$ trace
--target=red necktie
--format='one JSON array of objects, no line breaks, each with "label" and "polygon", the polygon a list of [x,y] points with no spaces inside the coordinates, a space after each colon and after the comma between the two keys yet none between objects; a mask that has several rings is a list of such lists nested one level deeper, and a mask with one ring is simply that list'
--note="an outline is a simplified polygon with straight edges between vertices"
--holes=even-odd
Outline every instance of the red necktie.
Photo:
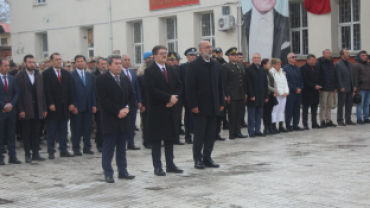
[{"label": "red necktie", "polygon": [[62,85],[61,77],[60,74],[59,69],[57,69],[58,77],[59,84]]},{"label": "red necktie", "polygon": [[314,67],[312,67],[313,73],[314,71]]},{"label": "red necktie", "polygon": [[[3,76],[4,80],[4,84],[6,92],[7,94],[8,92],[8,86],[7,82],[6,75]],[[9,103],[9,99],[7,97],[7,103]]]},{"label": "red necktie", "polygon": [[167,83],[169,83],[168,76],[165,68],[162,68],[164,75],[166,79]]}]

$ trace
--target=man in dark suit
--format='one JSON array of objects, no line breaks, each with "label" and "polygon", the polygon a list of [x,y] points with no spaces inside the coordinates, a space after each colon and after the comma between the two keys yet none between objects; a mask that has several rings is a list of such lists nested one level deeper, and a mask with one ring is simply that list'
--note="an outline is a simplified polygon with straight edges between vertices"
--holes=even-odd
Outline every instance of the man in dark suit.
[{"label": "man in dark suit", "polygon": [[131,63],[131,61],[129,56],[125,54],[123,55],[122,56],[122,66],[123,66],[122,70],[122,74],[128,77],[129,80],[132,86],[135,96],[135,105],[130,108],[129,116],[130,118],[130,127],[131,129],[129,133],[129,137],[127,147],[128,150],[140,150],[140,147],[136,147],[134,143],[135,129],[137,110],[141,108],[142,106],[142,101],[141,97],[139,84],[136,72],[131,67],[130,69]]},{"label": "man in dark suit", "polygon": [[[241,128],[248,127],[248,126],[245,121],[245,115],[246,111],[245,109],[246,105],[246,101],[243,106],[242,113],[241,122],[240,120],[241,124]],[[237,52],[236,55],[238,59],[238,62],[241,63],[244,68],[244,70],[245,72],[247,67],[244,63],[244,56],[242,52]]]},{"label": "man in dark suit", "polygon": [[184,55],[185,55],[188,62],[184,63],[185,64],[180,65],[179,70],[180,68],[180,79],[182,83],[183,88],[182,95],[183,102],[185,110],[185,116],[184,120],[185,130],[185,142],[188,144],[193,144],[192,137],[191,133],[193,132],[193,122],[191,110],[187,101],[186,94],[185,85],[187,69],[190,63],[196,59],[197,49],[195,48],[190,48],[186,50]]},{"label": "man in dark suit", "polygon": [[212,53],[212,46],[210,42],[206,41],[202,41],[198,46],[201,55],[194,61],[189,64],[186,79],[186,93],[188,102],[193,114],[194,129],[193,157],[195,164],[195,168],[199,169],[203,169],[206,167],[212,167],[216,168],[220,166],[212,160],[211,155],[216,137],[217,116],[219,116],[224,109],[225,102],[224,97],[224,91],[222,71],[221,66],[218,62],[211,59]]},{"label": "man in dark suit", "polygon": [[[348,50],[344,49],[340,50],[341,59],[335,66],[338,82],[338,104],[337,117],[338,125],[340,126],[353,125],[357,125],[351,121],[351,114],[353,102],[352,96],[354,91],[356,93],[357,88],[355,72],[352,64],[347,60],[350,58],[350,54]],[[345,124],[343,117],[343,107],[345,107]]]},{"label": "man in dark suit", "polygon": [[71,77],[69,72],[61,68],[62,63],[62,59],[60,53],[53,53],[50,57],[51,62],[52,66],[43,72],[44,86],[46,102],[48,110],[47,117],[47,125],[46,136],[48,147],[49,159],[54,159],[55,147],[55,139],[58,138],[59,144],[60,157],[73,157],[74,155],[70,154],[67,149],[67,136],[68,126],[69,112],[74,110],[75,106],[74,95]]},{"label": "man in dark suit", "polygon": [[147,95],[144,82],[144,75],[140,75],[142,76],[138,76],[138,80],[140,89],[140,93],[142,98],[142,105],[140,109],[140,113],[142,120],[142,128],[143,146],[147,149],[151,149],[152,147],[150,143],[146,134],[147,124]]},{"label": "man in dark suit", "polygon": [[247,136],[242,134],[241,131],[240,121],[243,115],[242,113],[244,104],[247,100],[247,82],[244,67],[241,63],[238,62],[236,54],[237,48],[234,47],[225,52],[228,57],[230,62],[222,65],[222,68],[225,82],[226,94],[225,96],[229,105],[229,139],[241,138],[245,138],[249,136]]},{"label": "man in dark suit", "polygon": [[[296,61],[296,57],[294,53],[289,53],[287,58],[289,63],[283,67],[283,68],[286,73],[287,80],[290,92],[287,98],[285,114],[285,120],[287,129],[289,132],[296,131],[300,131],[305,130],[299,127],[300,116],[301,94],[304,87],[304,84],[300,68],[296,64],[295,66]],[[291,121],[293,117],[293,127]]]},{"label": "man in dark suit", "polygon": [[[4,141],[4,137],[8,138],[7,139],[7,144],[9,159],[9,163],[17,164],[21,164],[21,161],[18,160],[16,156],[15,145],[15,133],[16,117],[17,111],[16,107],[19,95],[19,90],[17,82],[15,78],[11,75],[6,75],[9,70],[9,63],[6,59],[0,58],[0,74],[1,78],[0,91],[0,106],[2,109],[0,112],[0,144],[2,145]],[[3,153],[0,147],[0,165],[5,165]]]},{"label": "man in dark suit", "polygon": [[276,0],[252,0],[252,9],[246,13],[245,13],[243,18],[244,22],[244,29],[248,46],[249,52],[249,61],[252,61],[253,54],[257,52],[260,53],[263,58],[269,58],[273,57],[282,59],[282,64],[287,64],[287,55],[290,51],[289,28],[289,18],[282,15],[274,9],[275,3],[276,5]]},{"label": "man in dark suit", "polygon": [[302,91],[302,103],[303,105],[302,120],[305,130],[309,130],[308,123],[308,112],[309,106],[311,109],[311,114],[312,128],[320,128],[317,122],[317,112],[319,101],[319,93],[321,88],[322,88],[319,84],[319,79],[320,73],[319,69],[315,66],[316,62],[316,57],[310,53],[307,57],[307,63],[301,67],[301,71],[304,84],[305,87]]},{"label": "man in dark suit", "polygon": [[167,47],[159,45],[153,48],[152,53],[153,54],[155,63],[145,70],[144,77],[144,82],[147,93],[147,108],[148,114],[147,123],[148,123],[146,132],[149,140],[152,145],[152,156],[154,169],[154,174],[158,176],[165,176],[166,172],[162,169],[161,156],[161,141],[164,141],[165,154],[166,160],[166,168],[167,172],[183,173],[183,171],[176,166],[173,161],[174,157],[173,152],[173,143],[176,142],[179,136],[178,113],[176,104],[180,95],[181,97],[182,86],[177,71],[172,67],[166,64],[167,58]]},{"label": "man in dark suit", "polygon": [[[21,124],[21,131],[22,137],[24,141],[25,159],[26,163],[30,163],[34,160],[38,161],[42,161],[46,160],[39,155],[39,137],[40,130],[41,120],[45,118],[47,114],[43,77],[36,68],[36,64],[32,55],[26,55],[24,58],[25,69],[20,71],[15,77],[19,85],[19,89],[20,93],[18,103],[17,105],[19,113],[19,117]],[[32,158],[31,155],[31,149],[32,151]]]},{"label": "man in dark suit", "polygon": [[96,104],[95,85],[93,75],[86,71],[84,68],[86,64],[86,58],[82,55],[76,55],[75,58],[76,68],[71,74],[71,80],[73,84],[73,89],[75,97],[75,107],[70,116],[71,128],[72,134],[71,138],[73,150],[75,156],[83,156],[80,150],[81,136],[83,136],[83,144],[84,142],[83,151],[84,154],[95,154],[91,149],[91,144],[92,118],[94,113],[96,113]]},{"label": "man in dark suit", "polygon": [[133,90],[128,77],[121,75],[122,69],[121,55],[114,54],[109,56],[107,61],[109,72],[97,77],[96,82],[97,96],[101,106],[102,126],[104,140],[102,156],[102,165],[104,172],[106,183],[115,183],[113,176],[114,172],[111,164],[115,150],[116,148],[116,162],[118,169],[119,178],[129,179],[133,179],[135,176],[129,174],[127,170],[126,145],[130,129],[130,124],[129,109],[134,106],[135,100]]}]

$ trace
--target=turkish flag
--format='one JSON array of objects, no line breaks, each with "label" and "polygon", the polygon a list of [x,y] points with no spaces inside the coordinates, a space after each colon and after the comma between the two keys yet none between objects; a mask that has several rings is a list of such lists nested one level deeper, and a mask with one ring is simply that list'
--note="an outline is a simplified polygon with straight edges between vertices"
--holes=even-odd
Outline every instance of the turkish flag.
[{"label": "turkish flag", "polygon": [[331,12],[331,7],[330,0],[305,0],[304,3],[304,5],[307,11],[314,14],[325,14]]}]

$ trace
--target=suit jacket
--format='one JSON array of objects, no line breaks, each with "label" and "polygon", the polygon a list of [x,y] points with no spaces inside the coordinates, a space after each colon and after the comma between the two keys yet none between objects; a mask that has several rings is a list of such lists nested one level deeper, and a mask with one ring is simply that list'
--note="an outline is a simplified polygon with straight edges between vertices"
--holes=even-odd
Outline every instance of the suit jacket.
[{"label": "suit jacket", "polygon": [[[269,99],[268,91],[268,87],[267,72],[261,65],[259,70],[254,64],[251,64],[247,69],[247,78],[248,92],[247,90],[248,94],[247,106],[254,107],[260,107],[265,105],[265,99]],[[250,99],[254,97],[256,97],[255,98],[254,102]]]},{"label": "suit jacket", "polygon": [[97,106],[96,101],[95,88],[95,84],[94,80],[93,75],[88,72],[85,69],[84,77],[86,86],[84,85],[82,80],[79,74],[77,74],[81,72],[79,70],[75,70],[71,72],[71,78],[73,85],[73,89],[75,97],[75,107],[77,107],[78,112],[88,112],[92,113],[92,107],[96,107]]},{"label": "suit jacket", "polygon": [[17,102],[19,98],[19,89],[18,84],[14,76],[10,75],[7,76],[8,80],[7,84],[8,86],[8,92],[6,92],[4,84],[1,78],[0,81],[0,109],[1,107],[0,115],[4,115],[2,111],[7,103],[7,99],[9,102],[13,107],[12,111],[9,113],[16,114],[17,114]]},{"label": "suit jacket", "polygon": [[44,119],[43,112],[47,112],[46,102],[45,97],[44,84],[42,75],[36,70],[34,70],[34,84],[36,88],[37,98],[37,105],[38,115],[35,115],[33,103],[32,90],[33,90],[31,82],[25,69],[22,69],[15,77],[19,86],[19,92],[20,90],[19,98],[17,106],[18,108],[18,112],[25,112],[25,119],[20,120],[28,120],[36,118],[40,119]]},{"label": "suit jacket", "polygon": [[[138,78],[136,73],[135,70],[130,68],[129,71],[131,78],[131,82],[130,82],[132,86],[134,94],[135,94],[135,105],[136,107],[139,102],[142,102],[141,93],[140,94],[140,89],[138,81]],[[126,74],[122,69],[122,71],[121,73],[126,76]]]},{"label": "suit jacket", "polygon": [[[289,18],[282,15],[274,9],[274,33],[273,38],[272,57],[281,59],[283,65],[287,64],[287,56],[290,51],[290,47],[289,22]],[[244,29],[247,40],[247,44],[249,44],[250,25],[251,25],[252,10],[251,10],[246,13],[245,14],[243,18],[244,20]]]},{"label": "suit jacket", "polygon": [[357,89],[357,84],[355,74],[352,63],[351,64],[348,60],[349,70],[343,60],[341,59],[335,66],[337,76],[338,82],[337,80],[338,86],[338,91],[339,93],[341,89],[344,88],[346,93],[351,92],[355,86]]},{"label": "suit jacket", "polygon": [[314,89],[318,84],[319,86],[320,69],[316,67],[317,66],[312,67],[306,63],[305,65],[301,67],[301,71],[304,84],[304,88],[302,91],[302,103],[305,105],[314,104],[318,104],[319,102],[319,90]]},{"label": "suit jacket", "polygon": [[138,76],[138,80],[140,89],[140,92],[142,100],[142,106],[145,107],[147,106],[147,95],[144,82],[144,75],[140,75],[142,76]]},{"label": "suit jacket", "polygon": [[[67,120],[69,117],[69,106],[75,103],[74,99],[74,95],[72,82],[70,74],[67,70],[63,69],[60,70],[62,85],[60,85],[56,74],[53,68],[51,67],[44,71],[43,74],[44,84],[45,96],[47,107],[48,112],[47,119],[52,120]],[[55,105],[57,111],[50,111],[50,106]]]},{"label": "suit jacket", "polygon": [[187,102],[185,87],[186,75],[187,69],[189,65],[189,62],[182,64],[179,66],[180,80],[181,80],[183,89],[182,94],[182,98],[183,102]]},{"label": "suit jacket", "polygon": [[120,110],[124,108],[128,105],[130,109],[134,106],[135,99],[133,90],[129,80],[126,76],[120,76],[121,88],[117,83],[113,77],[110,72],[108,72],[97,77],[96,82],[97,95],[98,101],[101,105],[101,114],[102,128],[103,134],[116,134],[130,131],[130,123],[129,116],[120,119],[118,117]]},{"label": "suit jacket", "polygon": [[147,125],[147,130],[146,134],[149,141],[171,140],[175,140],[179,137],[179,132],[178,117],[179,119],[177,104],[167,109],[166,105],[170,100],[172,95],[176,95],[181,96],[182,87],[177,70],[170,66],[165,65],[169,82],[168,84],[162,71],[155,62],[145,70],[144,77],[144,84],[146,88],[147,96],[147,123],[151,125]]},{"label": "suit jacket", "polygon": [[[224,91],[224,85],[222,71],[221,66],[218,62],[211,59],[210,62],[205,62],[203,58],[200,56],[190,63],[187,70],[186,79],[186,91],[187,99],[190,109],[198,107],[199,111],[199,115],[204,116],[222,116],[222,114],[219,110],[220,106],[225,106]],[[210,82],[205,81],[203,80],[208,80],[209,72],[210,70]]]},{"label": "suit jacket", "polygon": [[304,88],[304,84],[302,76],[301,69],[297,66],[295,64],[298,74],[296,73],[295,72],[292,65],[288,64],[283,67],[283,68],[286,73],[287,80],[290,92],[289,95],[295,94],[297,90],[297,88],[300,88],[302,91]]},{"label": "suit jacket", "polygon": [[222,68],[224,76],[226,91],[226,95],[224,96],[230,96],[231,101],[232,100],[245,100],[245,96],[247,93],[247,86],[246,73],[243,64],[237,63],[238,67],[234,64],[230,62],[231,63],[226,63],[222,65]]}]

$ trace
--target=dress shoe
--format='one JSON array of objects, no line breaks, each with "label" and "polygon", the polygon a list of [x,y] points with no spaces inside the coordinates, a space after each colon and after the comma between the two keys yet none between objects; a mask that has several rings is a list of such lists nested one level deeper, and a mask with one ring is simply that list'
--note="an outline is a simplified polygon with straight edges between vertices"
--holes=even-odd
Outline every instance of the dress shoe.
[{"label": "dress shoe", "polygon": [[1,160],[0,161],[0,165],[5,165],[5,163],[3,159]]},{"label": "dress shoe", "polygon": [[346,126],[346,124],[342,121],[338,121],[338,126]]},{"label": "dress shoe", "polygon": [[348,121],[346,121],[346,125],[356,125],[356,123],[355,123],[350,120]]},{"label": "dress shoe", "polygon": [[45,161],[45,158],[41,157],[38,153],[37,155],[33,155],[32,158],[32,160],[39,161]]},{"label": "dress shoe", "polygon": [[236,135],[232,134],[229,134],[229,139],[232,140],[236,138]]},{"label": "dress shoe", "polygon": [[130,150],[139,150],[142,148],[138,147],[137,148],[134,144],[134,146],[128,146],[127,149]]},{"label": "dress shoe", "polygon": [[82,151],[75,151],[74,154],[74,156],[82,156],[84,155],[80,152]]},{"label": "dress shoe", "polygon": [[277,133],[273,130],[272,126],[268,126],[268,130],[270,131],[270,134],[275,134]]},{"label": "dress shoe", "polygon": [[325,122],[326,121],[321,121],[321,128],[327,128],[327,126]]},{"label": "dress shoe", "polygon": [[249,135],[244,135],[241,133],[239,133],[235,136],[238,138],[247,138],[248,136]]},{"label": "dress shoe", "polygon": [[166,176],[166,172],[162,169],[155,169],[154,172],[155,175],[158,176]]},{"label": "dress shoe", "polygon": [[365,119],[364,122],[366,124],[370,124],[370,119]]},{"label": "dress shoe", "polygon": [[298,126],[294,127],[293,126],[293,131],[303,131],[304,129]]},{"label": "dress shoe", "polygon": [[361,120],[357,120],[357,124],[362,125],[364,125],[364,122]]},{"label": "dress shoe", "polygon": [[67,151],[66,152],[62,152],[60,153],[60,157],[74,157],[74,155],[73,155]]},{"label": "dress shoe", "polygon": [[205,169],[205,165],[204,165],[203,161],[200,160],[196,162],[195,163],[194,167],[197,169]]},{"label": "dress shoe", "polygon": [[3,154],[7,153],[7,150],[5,146],[3,144],[2,146],[1,149],[2,147],[2,152]]},{"label": "dress shoe", "polygon": [[25,162],[28,163],[32,163],[32,159],[31,156],[25,156]]},{"label": "dress shoe", "polygon": [[307,126],[309,125],[304,125],[304,128],[302,129],[306,130],[310,130],[311,129]]},{"label": "dress shoe", "polygon": [[172,166],[174,167],[166,168],[166,172],[169,173],[183,173],[184,171],[180,169],[176,166]]},{"label": "dress shoe", "polygon": [[249,127],[248,126],[244,121],[241,125],[242,129],[243,128]]},{"label": "dress shoe", "polygon": [[128,174],[130,173],[126,173],[122,174],[119,174],[119,177],[117,178],[122,179],[126,179],[130,180],[135,178],[135,176],[133,175]]},{"label": "dress shoe", "polygon": [[255,134],[251,133],[249,135],[250,138],[255,138],[256,137]]},{"label": "dress shoe", "polygon": [[184,145],[186,144],[181,142],[181,141],[177,141],[173,143],[176,145]]},{"label": "dress shoe", "polygon": [[226,139],[222,137],[218,134],[218,137],[217,135],[216,140],[223,141],[227,140]]},{"label": "dress shoe", "polygon": [[16,157],[10,157],[8,163],[15,164],[20,164],[23,162],[19,161]]},{"label": "dress shoe", "polygon": [[152,145],[151,144],[147,144],[143,146],[147,149],[152,149]]},{"label": "dress shoe", "polygon": [[204,159],[203,162],[206,167],[215,168],[219,168],[220,166],[220,165],[216,163],[210,158],[206,159]]},{"label": "dress shoe", "polygon": [[181,128],[179,130],[179,134],[181,135],[185,135],[185,131]]},{"label": "dress shoe", "polygon": [[139,128],[135,126],[135,129],[133,130],[138,131],[141,130]]},{"label": "dress shoe", "polygon": [[283,122],[279,122],[279,131],[283,133],[287,133],[288,132],[286,128],[283,127]]},{"label": "dress shoe", "polygon": [[86,154],[90,154],[91,155],[95,153],[93,151],[89,149],[86,149],[82,151],[84,152],[82,153]]},{"label": "dress shoe", "polygon": [[258,132],[254,134],[256,135],[254,136],[259,137],[266,137],[267,135],[261,132]]},{"label": "dress shoe", "polygon": [[312,126],[313,129],[320,128],[321,128],[320,125],[316,124],[318,123],[313,123]]},{"label": "dress shoe", "polygon": [[49,154],[48,158],[51,159],[55,159],[54,153],[49,153]]},{"label": "dress shoe", "polygon": [[287,132],[293,132],[293,127],[287,127]]},{"label": "dress shoe", "polygon": [[275,131],[277,133],[281,133],[280,130],[278,130],[275,123],[273,123],[272,126],[273,131]]},{"label": "dress shoe", "polygon": [[102,152],[102,147],[100,146],[97,147],[98,152]]},{"label": "dress shoe", "polygon": [[105,176],[105,181],[108,183],[114,183],[115,181],[113,177],[114,176],[107,176],[106,178]]},{"label": "dress shoe", "polygon": [[326,123],[326,126],[331,127],[337,127],[337,125],[336,125],[331,121],[330,121]]},{"label": "dress shoe", "polygon": [[270,130],[266,127],[265,126],[264,133],[266,135],[271,134]]},{"label": "dress shoe", "polygon": [[192,139],[185,139],[185,143],[188,144],[193,144],[193,143]]}]

